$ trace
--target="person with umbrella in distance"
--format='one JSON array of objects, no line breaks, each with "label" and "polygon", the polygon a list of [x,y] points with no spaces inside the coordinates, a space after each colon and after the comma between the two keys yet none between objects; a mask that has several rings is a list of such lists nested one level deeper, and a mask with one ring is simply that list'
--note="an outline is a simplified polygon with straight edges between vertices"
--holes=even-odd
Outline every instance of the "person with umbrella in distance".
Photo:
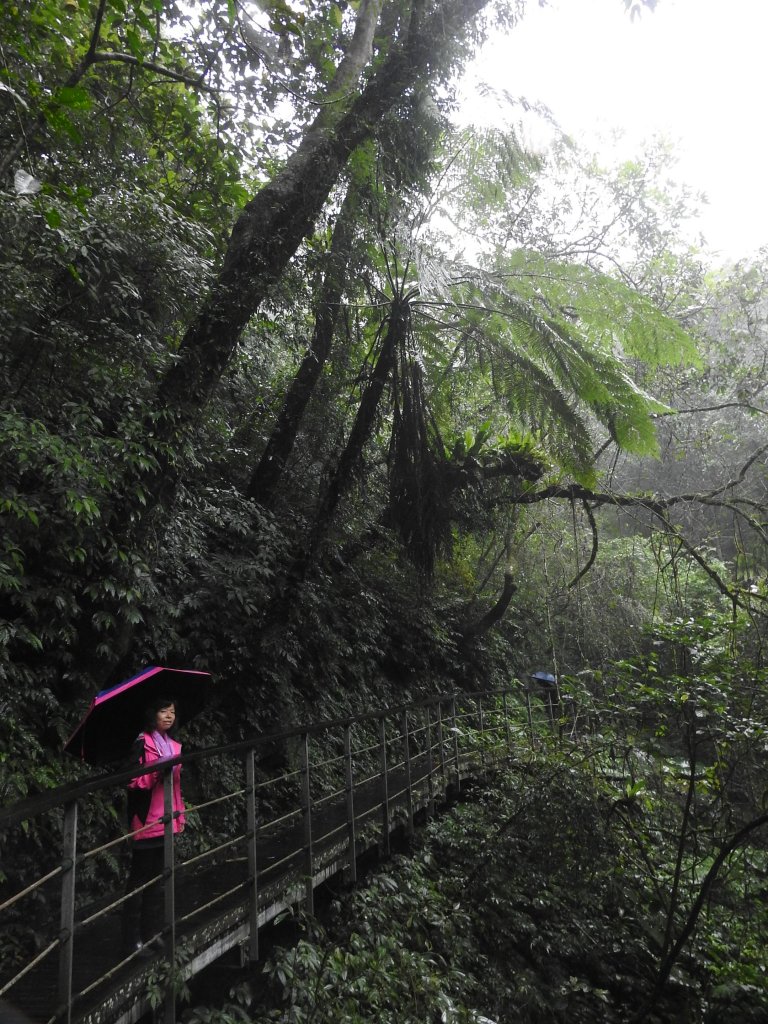
[{"label": "person with umbrella in distance", "polygon": [[[135,834],[132,841],[131,862],[125,892],[130,894],[123,907],[123,949],[126,954],[139,951],[141,955],[152,955],[154,949],[147,945],[154,937],[153,948],[162,950],[162,939],[155,938],[163,926],[162,895],[157,881],[140,892],[136,890],[162,875],[164,866],[164,789],[162,772],[149,771],[129,780],[127,809],[130,829]],[[147,765],[180,755],[181,745],[174,736],[177,719],[177,706],[174,698],[159,695],[147,707],[144,729],[135,740],[131,757],[132,763]],[[180,781],[181,765],[175,765],[172,770],[172,785],[173,833],[183,832],[185,821]]]}]

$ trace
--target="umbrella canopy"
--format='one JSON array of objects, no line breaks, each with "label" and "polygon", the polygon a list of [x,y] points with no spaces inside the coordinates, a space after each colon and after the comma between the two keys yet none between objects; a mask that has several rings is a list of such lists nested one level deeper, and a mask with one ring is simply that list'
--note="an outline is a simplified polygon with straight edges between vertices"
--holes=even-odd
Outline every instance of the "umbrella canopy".
[{"label": "umbrella canopy", "polygon": [[541,671],[538,671],[531,674],[531,678],[543,683],[553,684],[556,683],[556,679],[553,674]]},{"label": "umbrella canopy", "polygon": [[104,764],[124,758],[144,725],[145,708],[159,697],[168,697],[177,701],[181,720],[186,721],[201,711],[210,696],[211,674],[202,671],[151,666],[132,677],[98,693],[93,699],[86,714],[63,748],[66,752],[94,764]]}]

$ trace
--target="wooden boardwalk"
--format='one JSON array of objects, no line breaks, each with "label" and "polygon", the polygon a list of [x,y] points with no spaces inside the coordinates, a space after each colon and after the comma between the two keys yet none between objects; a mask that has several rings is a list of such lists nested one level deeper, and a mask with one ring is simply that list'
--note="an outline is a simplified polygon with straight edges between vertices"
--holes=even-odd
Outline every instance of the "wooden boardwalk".
[{"label": "wooden boardwalk", "polygon": [[[193,859],[176,867],[172,881],[175,928],[171,948],[175,950],[176,982],[191,978],[229,951],[239,946],[245,959],[258,959],[258,930],[290,906],[302,905],[312,912],[314,889],[332,877],[356,878],[358,860],[375,849],[388,854],[391,834],[400,829],[410,831],[418,814],[431,814],[464,780],[481,772],[484,765],[509,754],[509,723],[480,718],[482,732],[472,731],[472,744],[460,750],[458,735],[470,736],[469,728],[459,726],[455,710],[451,728],[439,715],[410,732],[411,745],[422,749],[409,750],[409,728],[406,723],[404,753],[387,764],[387,752],[402,754],[402,734],[396,751],[382,724],[380,750],[373,743],[367,748],[380,767],[361,781],[350,780],[349,724],[346,728],[346,755],[335,759],[347,767],[347,782],[324,796],[312,796],[306,757],[294,774],[304,788],[295,808],[274,821],[244,832],[239,843],[224,843],[220,855]],[[113,906],[120,894],[104,894],[104,898],[78,910],[72,931],[70,999],[62,1003],[62,956],[45,956],[1,996],[31,1024],[135,1024],[151,1010],[150,987],[166,994],[158,1012],[167,1024],[175,1021],[175,1004],[166,953],[158,953],[155,959],[124,959],[121,950],[121,906]],[[0,967],[0,993],[6,981]]]}]

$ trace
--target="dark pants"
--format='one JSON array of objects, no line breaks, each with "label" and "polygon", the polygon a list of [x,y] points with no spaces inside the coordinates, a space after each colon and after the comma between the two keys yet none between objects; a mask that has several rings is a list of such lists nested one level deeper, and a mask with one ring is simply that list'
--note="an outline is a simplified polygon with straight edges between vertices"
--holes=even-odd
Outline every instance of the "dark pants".
[{"label": "dark pants", "polygon": [[[133,948],[139,943],[145,943],[162,930],[164,922],[163,891],[161,882],[157,881],[141,892],[129,897],[123,905],[122,931],[123,943],[126,948]],[[126,895],[154,878],[162,875],[164,864],[163,839],[156,840],[134,841],[130,869],[126,885]]]}]

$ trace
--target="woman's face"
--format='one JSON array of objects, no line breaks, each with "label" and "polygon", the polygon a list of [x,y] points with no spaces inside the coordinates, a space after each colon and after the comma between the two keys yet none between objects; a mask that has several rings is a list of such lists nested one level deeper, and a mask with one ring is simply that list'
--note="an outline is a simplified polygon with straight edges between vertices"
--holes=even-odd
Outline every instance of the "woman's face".
[{"label": "woman's face", "polygon": [[165,733],[173,726],[176,716],[175,704],[171,704],[159,709],[156,714],[156,728],[158,732]]}]

